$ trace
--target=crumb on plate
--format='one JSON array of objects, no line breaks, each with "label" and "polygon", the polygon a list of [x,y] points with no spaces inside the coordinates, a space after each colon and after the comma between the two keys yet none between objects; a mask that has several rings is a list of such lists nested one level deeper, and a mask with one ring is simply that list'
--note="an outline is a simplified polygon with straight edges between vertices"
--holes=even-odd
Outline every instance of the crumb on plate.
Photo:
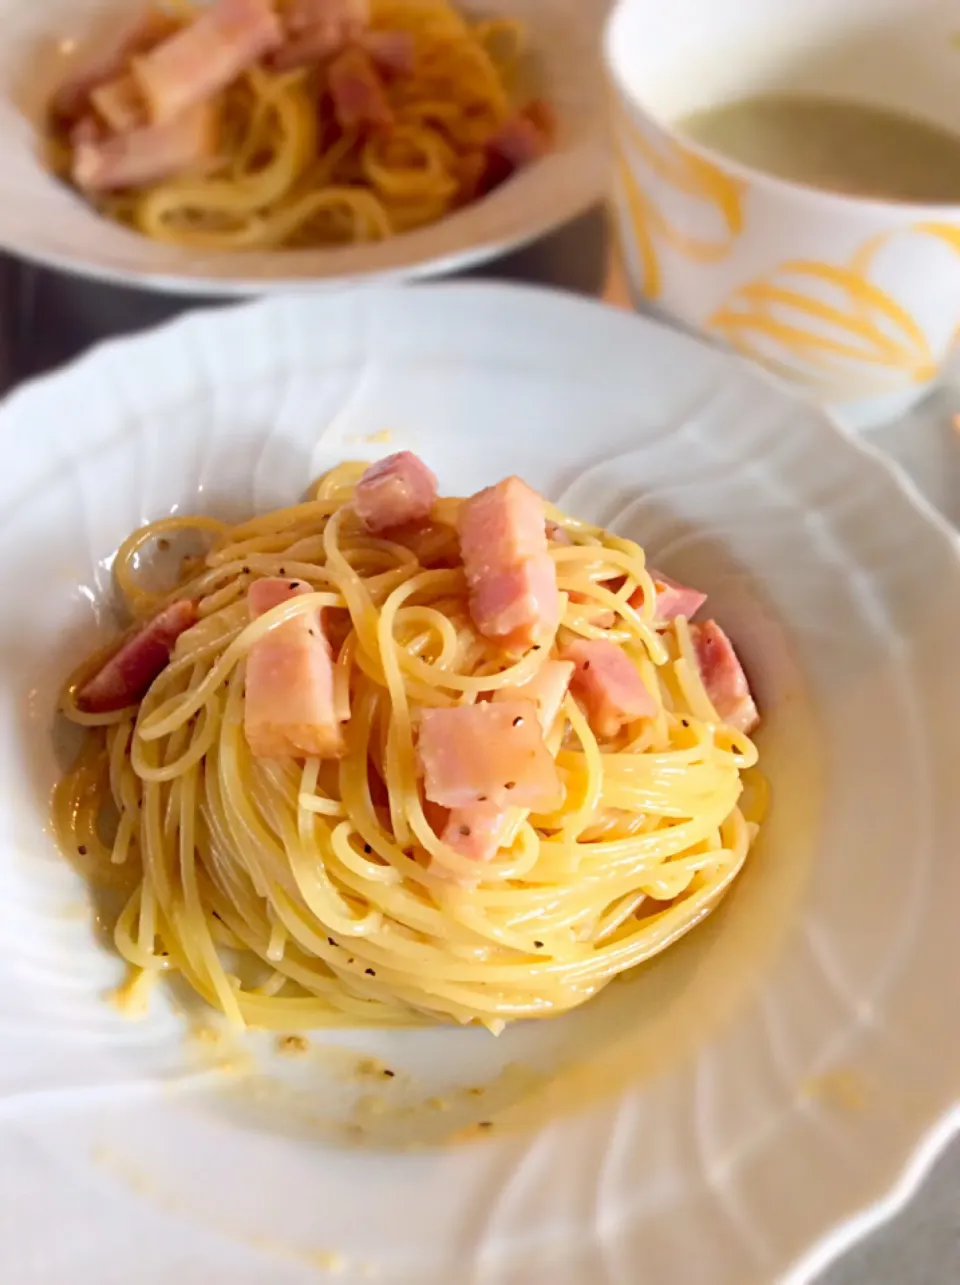
[{"label": "crumb on plate", "polygon": [[297,1034],[290,1034],[277,1037],[276,1048],[279,1053],[289,1056],[298,1056],[307,1053],[310,1048],[310,1043],[307,1037]]}]

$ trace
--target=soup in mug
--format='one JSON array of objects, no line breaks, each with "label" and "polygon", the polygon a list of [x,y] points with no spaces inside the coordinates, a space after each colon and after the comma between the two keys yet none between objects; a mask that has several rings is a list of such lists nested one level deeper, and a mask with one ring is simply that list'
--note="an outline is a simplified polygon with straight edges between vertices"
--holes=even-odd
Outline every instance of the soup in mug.
[{"label": "soup in mug", "polygon": [[695,112],[674,123],[686,137],[735,161],[780,178],[846,194],[922,203],[960,203],[960,134],[896,110],[844,100],[785,94],[750,97]]}]

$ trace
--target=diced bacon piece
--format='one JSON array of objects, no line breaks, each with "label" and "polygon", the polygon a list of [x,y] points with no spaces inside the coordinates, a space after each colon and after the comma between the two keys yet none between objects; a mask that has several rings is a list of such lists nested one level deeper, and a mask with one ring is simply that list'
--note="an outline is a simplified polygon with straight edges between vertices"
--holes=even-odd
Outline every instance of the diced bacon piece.
[{"label": "diced bacon piece", "polygon": [[269,58],[270,65],[278,71],[290,70],[301,67],[311,66],[324,62],[344,49],[344,40],[338,30],[321,26],[290,36]]},{"label": "diced bacon piece", "polygon": [[491,172],[491,159],[485,148],[476,147],[463,152],[453,163],[452,171],[457,181],[457,204],[461,206],[469,204],[492,191],[498,184]]},{"label": "diced bacon piece", "polygon": [[[325,62],[339,54],[350,44],[355,42],[365,47],[368,36],[374,35],[365,31],[369,21],[369,0],[290,0],[279,12],[288,37],[271,58],[271,65],[282,70]],[[379,60],[371,48],[370,53],[379,66]]]},{"label": "diced bacon piece", "polygon": [[[435,834],[458,854],[478,864],[491,861],[499,850],[509,814],[508,810],[493,804],[475,804],[468,808],[446,809],[424,800],[424,812]],[[451,875],[445,871],[443,875],[464,886],[475,886],[476,877]],[[436,863],[431,861],[431,868],[436,868]]]},{"label": "diced bacon piece", "polygon": [[655,573],[655,584],[657,592],[656,615],[658,620],[671,621],[680,616],[689,619],[703,606],[707,599],[707,595],[696,589],[679,583],[660,573]]},{"label": "diced bacon piece", "polygon": [[340,43],[355,37],[370,23],[370,0],[289,0],[282,9],[283,20],[287,30],[294,34],[313,29],[326,28],[339,34]]},{"label": "diced bacon piece", "polygon": [[145,104],[137,83],[131,74],[124,74],[94,89],[91,94],[91,103],[98,114],[112,130],[118,133],[127,132],[144,124],[146,116]]},{"label": "diced bacon piece", "polygon": [[95,88],[119,77],[124,73],[131,57],[146,52],[177,30],[178,24],[174,18],[157,10],[150,10],[129,24],[125,24],[113,39],[107,42],[87,60],[58,88],[51,101],[51,111],[55,119],[69,121],[74,120],[85,111]]},{"label": "diced bacon piece", "polygon": [[101,121],[96,118],[91,112],[78,119],[69,132],[69,143],[75,148],[85,144],[95,144],[103,140],[105,129]]},{"label": "diced bacon piece", "polygon": [[[648,568],[656,591],[655,620],[663,622],[670,622],[680,616],[691,619],[707,600],[707,595],[698,590],[681,584],[652,568]],[[639,610],[643,604],[644,597],[642,589],[637,589],[630,599],[630,604]]]},{"label": "diced bacon piece", "polygon": [[582,701],[589,724],[596,735],[603,738],[613,737],[627,724],[639,718],[652,716],[656,711],[656,703],[644,684],[636,667],[619,645],[607,640],[587,640],[577,639],[564,649],[564,657],[577,666],[571,684],[574,694]]},{"label": "diced bacon piece", "polygon": [[555,565],[548,554],[542,499],[518,478],[512,477],[475,495],[461,505],[458,516],[458,533],[466,577],[470,591],[470,610],[477,629],[510,651],[543,644],[553,637],[560,617]]},{"label": "diced bacon piece", "polygon": [[478,862],[488,862],[494,858],[500,847],[500,842],[508,817],[508,810],[491,801],[451,810],[441,833],[442,840],[461,855]]},{"label": "diced bacon piece", "polygon": [[84,711],[97,714],[116,711],[139,702],[169,662],[175,644],[179,636],[195,624],[198,617],[196,602],[184,598],[170,605],[126,640],[119,649],[80,690],[77,696],[77,704]]},{"label": "diced bacon piece", "polygon": [[[304,612],[270,630],[265,636],[254,643],[247,656],[244,713],[245,736],[254,757],[301,757],[338,758],[346,750],[341,727],[335,715],[334,690],[334,664],[319,612]],[[313,592],[308,584],[297,580],[267,579],[253,582],[247,598],[253,620],[292,598]]]},{"label": "diced bacon piece", "polygon": [[542,498],[518,477],[511,477],[481,491],[462,503],[457,516],[457,525],[466,577],[471,588],[489,576],[547,551],[546,528]]},{"label": "diced bacon piece", "polygon": [[250,619],[254,620],[297,596],[301,596],[313,591],[306,581],[276,577],[269,577],[251,582],[247,596]]},{"label": "diced bacon piece", "polygon": [[748,735],[758,726],[760,718],[747,678],[729,638],[714,620],[690,624],[690,632],[703,685],[719,717],[727,724]]},{"label": "diced bacon piece", "polygon": [[196,168],[215,157],[217,144],[216,114],[211,104],[198,104],[175,119],[161,125],[149,126],[111,137],[97,143],[81,143],[73,149],[72,176],[77,186],[88,191],[106,191],[150,183]]},{"label": "diced bacon piece", "polygon": [[490,573],[475,586],[470,596],[470,610],[473,621],[480,633],[493,640],[508,653],[514,654],[552,641],[558,626],[560,602],[557,586],[555,565],[548,554],[540,554],[497,573]]},{"label": "diced bacon piece", "polygon": [[575,667],[571,661],[548,660],[534,676],[521,685],[510,685],[496,690],[493,697],[494,703],[524,699],[534,703],[543,734],[548,734],[555,722],[571,682]]},{"label": "diced bacon piece", "polygon": [[460,199],[464,201],[473,200],[492,192],[528,164],[546,154],[552,146],[553,129],[547,108],[539,103],[533,105],[509,118],[487,142],[478,155],[469,152],[464,159],[460,185]]},{"label": "diced bacon piece", "polygon": [[360,46],[368,53],[379,70],[388,76],[398,76],[409,75],[414,69],[416,58],[416,44],[411,32],[399,30],[384,30],[366,31],[359,39]]},{"label": "diced bacon piece", "polygon": [[417,755],[424,773],[426,798],[450,809],[468,808],[478,803],[539,809],[557,806],[562,798],[562,787],[555,763],[545,744],[533,701],[518,700],[443,708],[425,709],[421,717]]},{"label": "diced bacon piece", "polygon": [[379,129],[387,128],[393,124],[393,114],[389,104],[384,83],[370,55],[361,48],[352,46],[345,49],[330,63],[327,74],[327,82],[338,124],[345,130],[362,128]]},{"label": "diced bacon piece", "polygon": [[509,118],[488,142],[487,147],[491,154],[502,159],[513,172],[544,156],[550,149],[550,139],[545,131],[530,114],[520,112]]},{"label": "diced bacon piece", "polygon": [[[487,800],[450,811],[442,833],[443,841],[463,855],[478,861],[489,861],[497,854],[509,809]],[[554,725],[574,671],[572,662],[548,660],[532,678],[522,685],[512,685],[497,689],[493,696],[493,702],[531,701],[536,709],[542,733],[545,737]]]},{"label": "diced bacon piece", "polygon": [[207,101],[263,56],[280,47],[283,42],[283,30],[269,0],[216,0],[195,21],[144,55],[133,60],[133,71],[147,102],[151,119],[157,123],[169,121],[178,116],[188,107]]},{"label": "diced bacon piece", "polygon": [[354,497],[354,509],[369,531],[376,533],[412,523],[424,522],[428,519],[437,491],[437,478],[413,452],[404,451],[385,458],[373,464],[365,471],[357,485]]}]

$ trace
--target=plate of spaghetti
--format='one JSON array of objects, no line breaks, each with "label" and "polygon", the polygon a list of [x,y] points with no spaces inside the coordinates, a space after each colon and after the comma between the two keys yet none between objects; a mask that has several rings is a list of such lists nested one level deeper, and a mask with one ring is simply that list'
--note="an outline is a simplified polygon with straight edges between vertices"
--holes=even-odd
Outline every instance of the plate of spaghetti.
[{"label": "plate of spaghetti", "polygon": [[[0,242],[25,255],[113,280],[138,280],[160,289],[248,293],[345,282],[375,275],[416,276],[462,267],[536,237],[583,211],[604,194],[606,159],[594,48],[598,17],[568,3],[521,0],[511,9],[459,8],[455,0],[175,0],[119,11],[64,2],[33,14],[11,5],[12,36],[0,58],[11,84],[0,116],[0,146],[17,173],[17,213],[0,231]],[[15,113],[27,115],[38,131],[27,155]]]},{"label": "plate of spaghetti", "polygon": [[[507,1021],[560,1014],[594,996],[610,979],[659,953],[708,914],[740,871],[758,826],[739,809],[744,774],[756,766],[757,708],[732,644],[716,621],[693,622],[707,596],[647,568],[640,546],[550,509],[520,478],[509,477],[464,499],[438,498],[433,472],[412,452],[398,452],[367,467],[346,462],[323,477],[304,502],[227,529],[195,515],[168,517],[136,531],[119,550],[113,572],[138,627],[81,666],[63,690],[64,715],[93,734],[56,793],[55,816],[63,847],[96,865],[137,868],[137,887],[116,920],[115,943],[139,987],[174,969],[236,1024],[303,1029],[354,1021],[384,1026],[433,1018],[503,1030]],[[137,553],[184,533],[212,536],[209,550],[160,598],[138,587]],[[427,905],[449,897],[452,885],[470,891],[465,914],[427,925]],[[478,937],[511,946],[496,969],[482,960]],[[511,888],[509,904],[482,909],[483,885]],[[249,955],[257,985],[245,988],[234,969],[236,952]],[[102,838],[106,810],[116,815],[109,851]]]},{"label": "plate of spaghetti", "polygon": [[[729,357],[634,316],[537,292],[464,285],[356,292],[206,313],[104,349],[16,394],[4,405],[2,686],[0,861],[0,995],[5,1091],[23,1107],[0,1123],[0,1191],[20,1199],[5,1253],[17,1283],[103,1285],[125,1240],[145,1283],[209,1281],[212,1256],[236,1281],[298,1285],[319,1271],[445,1285],[471,1278],[587,1285],[613,1265],[631,1283],[799,1280],[902,1200],[951,1128],[956,1091],[949,990],[936,980],[956,971],[955,665],[960,569],[954,538],[865,446]],[[840,1141],[863,1165],[828,1164]]]}]

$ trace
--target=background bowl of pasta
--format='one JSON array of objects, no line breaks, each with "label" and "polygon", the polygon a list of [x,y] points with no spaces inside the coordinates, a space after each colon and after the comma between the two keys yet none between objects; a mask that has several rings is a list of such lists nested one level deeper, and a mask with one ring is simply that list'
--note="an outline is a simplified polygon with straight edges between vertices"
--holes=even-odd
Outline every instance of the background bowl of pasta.
[{"label": "background bowl of pasta", "polygon": [[544,234],[603,198],[607,175],[603,88],[597,53],[602,12],[571,0],[518,0],[508,9],[483,2],[460,9],[454,0],[217,0],[210,4],[122,5],[106,0],[57,0],[40,8],[2,4],[6,36],[0,54],[0,154],[7,195],[0,218],[0,245],[26,258],[100,279],[192,294],[247,294],[320,288],[376,277],[407,278],[448,272],[469,266]]},{"label": "background bowl of pasta", "polygon": [[[21,1108],[0,1118],[0,1193],[18,1201],[3,1254],[17,1285],[103,1285],[134,1260],[143,1285],[206,1285],[213,1258],[238,1282],[298,1285],[324,1266],[345,1278],[451,1285],[477,1272],[494,1281],[586,1285],[610,1275],[637,1285],[797,1280],[901,1200],[950,1130],[960,1061],[950,979],[958,974],[956,791],[960,563],[955,540],[877,455],[733,359],[641,318],[541,292],[444,284],[277,301],[190,316],[145,337],[110,345],[14,395],[0,410],[5,456],[0,501],[0,698],[0,1016],[3,1092]],[[479,883],[437,878],[383,845],[406,815],[420,851],[404,714],[387,725],[370,714],[394,640],[424,625],[435,639],[409,645],[392,709],[475,710],[442,687],[462,672],[465,639],[479,688],[503,677],[462,621],[463,586],[449,531],[364,536],[357,478],[368,463],[411,451],[436,475],[443,497],[467,497],[514,474],[552,504],[550,548],[568,603],[600,594],[643,639],[649,619],[602,584],[649,585],[645,565],[700,591],[741,655],[763,721],[753,740],[771,796],[753,845],[723,815],[643,883],[667,911],[736,858],[736,878],[651,959],[614,980],[584,968],[643,929],[631,843],[697,816],[753,754],[689,688],[628,739],[600,745],[620,806],[580,864],[548,817],[487,867]],[[315,608],[340,612],[335,663],[363,654],[345,735],[388,780],[377,802],[345,767],[340,796],[327,764],[308,781],[287,763],[252,770],[243,755],[232,655],[260,641],[300,620],[303,647],[317,648]],[[105,642],[114,660],[118,587],[153,621],[159,553],[188,558],[179,576],[203,584],[205,618],[145,699],[137,726],[93,713],[94,755],[76,777],[76,744],[57,715],[66,678]],[[409,922],[386,954],[379,922],[290,920],[290,907],[328,897],[326,878],[345,888],[404,893]],[[89,817],[97,783],[132,818],[156,896],[110,906],[103,883],[130,875],[129,829],[93,870],[105,840]],[[276,972],[244,978],[239,957],[252,933]],[[339,594],[373,593],[379,576],[380,615],[358,602],[352,643]],[[571,771],[576,745],[555,752],[576,807],[593,807]],[[266,615],[244,625],[247,581],[267,592]],[[312,827],[332,831],[323,859],[306,859]],[[128,543],[131,531],[170,517],[148,543]],[[613,876],[612,901],[593,914],[597,884]],[[629,772],[648,761],[657,771],[631,794]],[[175,549],[188,514],[201,548]],[[236,852],[264,863],[249,884]],[[515,683],[541,664],[527,647]],[[234,1029],[223,1013],[236,1006],[252,1030]],[[465,867],[433,844],[449,875]],[[78,705],[94,709],[84,670]],[[217,996],[210,952],[222,952]],[[566,707],[584,747],[583,716]]]}]

